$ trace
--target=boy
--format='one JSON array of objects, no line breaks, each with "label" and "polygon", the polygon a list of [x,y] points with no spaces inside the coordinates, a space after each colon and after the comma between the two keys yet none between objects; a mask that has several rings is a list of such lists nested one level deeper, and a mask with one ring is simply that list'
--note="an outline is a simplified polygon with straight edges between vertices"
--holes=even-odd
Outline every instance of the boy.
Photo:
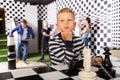
[{"label": "boy", "polygon": [[[69,64],[71,60],[76,59],[74,60],[78,60],[83,59],[82,55],[82,51],[84,47],[84,44],[81,38],[79,37],[74,36],[73,32],[72,31],[75,27],[76,23],[75,22],[74,12],[68,8],[64,8],[60,10],[57,15],[57,23],[56,25],[57,27],[60,31],[60,33],[59,33],[53,38],[49,40],[49,49],[51,61],[52,65],[57,65],[62,63],[65,64]],[[95,65],[97,65],[97,61],[96,63],[95,59],[92,59],[92,63]],[[100,62],[102,62],[102,58],[101,57],[97,57]]]}]

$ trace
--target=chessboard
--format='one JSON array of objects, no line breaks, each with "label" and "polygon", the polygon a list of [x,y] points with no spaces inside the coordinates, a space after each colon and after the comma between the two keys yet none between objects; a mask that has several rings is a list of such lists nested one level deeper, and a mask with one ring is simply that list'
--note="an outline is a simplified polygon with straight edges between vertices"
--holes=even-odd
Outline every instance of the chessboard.
[{"label": "chessboard", "polygon": [[[52,66],[37,67],[33,68],[27,68],[21,69],[11,70],[7,72],[4,72],[0,73],[0,80],[80,80],[78,76],[78,73],[82,70],[84,69],[80,68],[82,69],[71,70],[73,71],[68,70],[68,66],[66,65],[60,64],[62,65]],[[105,79],[101,77],[100,78],[98,74],[97,77],[98,75],[97,80],[120,80],[120,60],[116,59],[113,59],[112,62],[114,66],[113,67],[114,70],[116,70],[116,77],[112,79]],[[92,67],[92,71],[96,72],[97,70],[98,72],[98,68],[96,67]]]},{"label": "chessboard", "polygon": [[[69,71],[68,69],[65,69],[65,64],[63,67],[63,65],[61,66],[57,66],[51,67],[47,66],[49,67],[39,67],[31,69],[14,70],[10,72],[8,72],[0,73],[0,80],[80,80],[78,76],[79,71],[82,71],[80,70]],[[120,80],[120,74],[117,74],[116,78],[113,79],[115,80]],[[106,79],[98,77],[97,76],[97,80],[106,80]],[[60,68],[62,67],[62,69]]]}]

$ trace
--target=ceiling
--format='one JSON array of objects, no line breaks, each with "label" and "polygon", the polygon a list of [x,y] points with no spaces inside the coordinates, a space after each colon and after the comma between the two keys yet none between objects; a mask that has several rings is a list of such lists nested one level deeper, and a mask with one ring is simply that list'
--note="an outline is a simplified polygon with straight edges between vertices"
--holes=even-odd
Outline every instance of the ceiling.
[{"label": "ceiling", "polygon": [[23,2],[33,4],[33,5],[40,4],[48,4],[56,0],[13,0],[16,1]]}]

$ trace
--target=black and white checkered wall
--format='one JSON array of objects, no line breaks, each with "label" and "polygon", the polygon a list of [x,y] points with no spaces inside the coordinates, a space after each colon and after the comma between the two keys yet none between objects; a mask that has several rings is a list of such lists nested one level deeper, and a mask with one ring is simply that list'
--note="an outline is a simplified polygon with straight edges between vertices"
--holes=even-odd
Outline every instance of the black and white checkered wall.
[{"label": "black and white checkered wall", "polygon": [[16,2],[13,0],[1,0],[0,5],[0,7],[4,9],[5,11],[5,17],[6,29],[6,33],[9,32],[10,28],[11,30],[12,20],[13,18],[17,23],[22,19],[23,19],[25,15],[24,16],[25,8],[24,10],[25,3]]},{"label": "black and white checkered wall", "polygon": [[[11,23],[13,22],[11,22],[13,18],[15,20],[16,24],[20,23],[21,20],[25,18],[25,5],[27,5],[27,3],[21,2],[16,2],[13,0],[0,0],[0,8],[4,8],[5,12],[5,16],[6,26],[6,33],[9,32],[9,31],[11,27],[9,26],[13,25]],[[46,20],[47,16],[47,5],[37,5],[38,7],[38,20]]]},{"label": "black and white checkered wall", "polygon": [[100,53],[101,49],[105,46],[111,46],[111,30],[112,26],[111,21],[112,23],[111,18],[112,20],[111,13],[111,2],[108,0],[57,0],[56,2],[58,6],[58,10],[62,9],[60,8],[68,7],[72,9],[75,13],[75,18],[77,19],[79,17],[78,14],[80,10],[81,12],[85,17],[89,16],[90,17],[92,21],[92,25],[91,25],[92,27],[90,36],[90,40],[89,44],[91,49],[92,49],[92,51],[96,53]]},{"label": "black and white checkered wall", "polygon": [[43,20],[41,21],[47,20],[47,5],[38,5],[38,20]]},{"label": "black and white checkered wall", "polygon": [[113,0],[112,3],[112,46],[115,47],[120,47],[120,0]]},{"label": "black and white checkered wall", "polygon": [[18,21],[22,19],[25,15],[24,16],[25,8],[24,10],[25,3],[16,2],[13,0],[2,0],[0,4],[0,7],[3,8],[4,8],[5,12],[5,16],[7,21],[8,21],[12,18],[17,20],[15,21]]},{"label": "black and white checkered wall", "polygon": [[[120,46],[120,21],[120,11],[119,13],[120,9],[119,10],[120,6],[119,7],[120,1],[118,0],[56,0],[57,8],[59,11],[62,8],[67,7],[71,8],[75,13],[75,17],[77,20],[79,16],[78,13],[80,10],[84,15],[85,17],[89,16],[91,18],[92,22],[92,28],[90,37],[90,41],[89,44],[93,51],[97,53],[100,53],[101,48],[105,46]],[[22,2],[16,2],[13,0],[0,0],[0,7],[3,8],[4,8],[5,12],[6,27],[8,27],[7,24],[11,25],[10,22],[11,18],[12,18],[17,22],[21,22],[19,21],[25,17],[25,7],[26,3]],[[47,20],[47,5],[37,5],[38,7],[38,20]]]}]

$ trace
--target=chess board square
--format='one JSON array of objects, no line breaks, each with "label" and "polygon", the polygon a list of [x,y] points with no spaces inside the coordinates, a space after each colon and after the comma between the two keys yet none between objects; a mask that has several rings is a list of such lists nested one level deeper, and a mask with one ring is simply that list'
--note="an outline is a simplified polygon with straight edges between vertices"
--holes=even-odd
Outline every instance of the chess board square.
[{"label": "chess board square", "polygon": [[53,72],[44,73],[38,74],[45,80],[58,80],[66,78],[67,78],[69,77],[61,72],[57,71],[53,71]]},{"label": "chess board square", "polygon": [[50,67],[40,67],[32,69],[37,73],[40,74],[40,73],[44,73],[53,71],[57,71],[56,70]]},{"label": "chess board square", "polygon": [[55,65],[53,66],[52,67],[57,70],[63,70],[68,69],[68,65],[62,64],[59,66],[56,65],[55,67]]},{"label": "chess board square", "polygon": [[77,76],[70,77],[75,80],[80,80],[79,77],[79,75],[75,75]]},{"label": "chess board square", "polygon": [[13,78],[12,74],[10,73],[12,72],[3,72],[5,73],[0,73],[0,80],[5,80],[6,79]]},{"label": "chess board square", "polygon": [[[115,71],[115,76],[114,74],[113,76],[114,72],[109,72],[109,75],[110,73],[113,78],[113,79],[117,80],[115,79],[118,78],[120,79],[120,74],[116,72],[118,71],[116,70],[119,70],[119,67],[118,69],[116,68],[111,70],[114,71]],[[104,75],[104,77],[101,73],[101,71],[99,74],[99,71],[96,71],[97,75],[98,76],[103,79],[108,80],[111,78],[107,76],[108,75],[102,72]]]},{"label": "chess board square", "polygon": [[45,80],[38,75],[33,75],[31,76],[22,77],[18,78],[15,78],[15,80]]},{"label": "chess board square", "polygon": [[31,69],[19,69],[17,70],[11,71],[12,74],[14,78],[24,77],[25,76],[36,75],[37,73]]},{"label": "chess board square", "polygon": [[62,80],[75,80],[71,78],[65,78],[63,79],[59,79]]},{"label": "chess board square", "polygon": [[72,69],[74,70],[70,69],[71,70],[67,69],[65,70],[61,70],[59,71],[67,75],[68,76],[74,76],[79,75],[77,74],[81,71],[78,69]]}]

